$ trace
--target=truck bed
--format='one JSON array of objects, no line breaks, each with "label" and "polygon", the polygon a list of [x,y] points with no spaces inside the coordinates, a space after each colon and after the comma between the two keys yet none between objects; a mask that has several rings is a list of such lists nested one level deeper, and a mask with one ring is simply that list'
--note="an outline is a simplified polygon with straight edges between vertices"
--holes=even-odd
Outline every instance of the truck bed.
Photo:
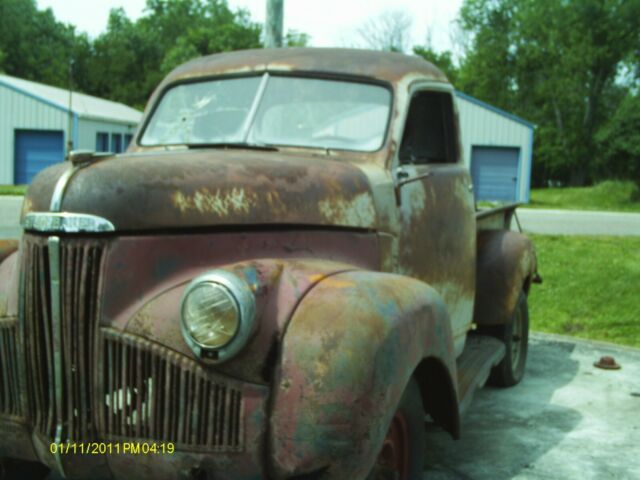
[{"label": "truck bed", "polygon": [[477,231],[490,230],[511,229],[511,222],[515,215],[515,209],[523,203],[519,202],[514,202],[487,209],[480,209],[476,211]]}]

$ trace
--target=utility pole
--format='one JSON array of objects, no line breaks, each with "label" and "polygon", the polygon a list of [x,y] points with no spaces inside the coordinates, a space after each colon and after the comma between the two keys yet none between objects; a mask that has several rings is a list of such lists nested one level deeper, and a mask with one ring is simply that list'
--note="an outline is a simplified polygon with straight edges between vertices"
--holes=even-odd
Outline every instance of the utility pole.
[{"label": "utility pole", "polygon": [[73,122],[72,96],[73,84],[73,72],[74,60],[70,58],[68,69],[68,88],[69,92],[68,101],[68,118],[67,135],[67,139],[66,158],[70,158],[70,152],[74,149],[73,142],[73,138],[74,134],[73,127],[74,127]]},{"label": "utility pole", "polygon": [[282,47],[283,14],[283,6],[284,0],[267,0],[267,8],[265,26],[265,48],[278,48]]}]

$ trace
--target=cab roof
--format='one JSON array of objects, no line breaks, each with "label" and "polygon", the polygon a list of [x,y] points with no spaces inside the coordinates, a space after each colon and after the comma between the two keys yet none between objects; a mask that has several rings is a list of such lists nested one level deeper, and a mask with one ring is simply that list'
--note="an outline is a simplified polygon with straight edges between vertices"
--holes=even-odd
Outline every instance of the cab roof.
[{"label": "cab roof", "polygon": [[406,76],[421,76],[434,81],[447,82],[446,76],[432,64],[417,56],[398,53],[356,49],[328,48],[278,48],[245,50],[216,54],[195,59],[180,66],[170,73],[163,83],[164,85],[177,81],[219,75],[269,71],[278,72],[296,72],[332,75],[360,76],[394,84]]}]

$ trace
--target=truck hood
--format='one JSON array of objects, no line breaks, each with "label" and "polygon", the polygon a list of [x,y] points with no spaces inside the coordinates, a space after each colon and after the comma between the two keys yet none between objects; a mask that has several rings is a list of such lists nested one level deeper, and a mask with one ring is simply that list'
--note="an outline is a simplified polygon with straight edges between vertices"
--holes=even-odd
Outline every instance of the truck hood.
[{"label": "truck hood", "polygon": [[[244,225],[310,225],[376,229],[376,214],[371,186],[363,169],[354,164],[335,160],[328,156],[295,153],[209,149],[201,150],[133,153],[106,158],[78,170],[69,182],[63,198],[61,211],[92,214],[109,220],[118,231],[139,231],[156,229]],[[37,176],[27,193],[22,213],[49,211],[51,197],[57,180],[71,165],[66,161],[47,169]]]}]

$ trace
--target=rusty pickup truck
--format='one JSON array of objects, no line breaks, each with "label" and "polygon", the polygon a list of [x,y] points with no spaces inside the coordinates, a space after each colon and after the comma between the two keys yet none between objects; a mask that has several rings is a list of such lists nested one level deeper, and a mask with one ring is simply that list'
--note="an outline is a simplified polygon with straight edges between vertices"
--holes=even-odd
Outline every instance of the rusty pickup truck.
[{"label": "rusty pickup truck", "polygon": [[120,156],[72,151],[66,160],[41,172],[29,188],[22,211],[23,235],[19,243],[2,242],[0,273],[0,454],[6,468],[33,461],[65,478],[234,479],[309,479],[422,478],[426,422],[433,422],[458,438],[461,417],[474,391],[488,381],[501,386],[515,385],[523,377],[528,339],[527,295],[537,277],[534,247],[526,237],[509,229],[515,206],[476,212],[471,177],[463,162],[454,89],[438,69],[419,58],[400,54],[340,49],[268,49],[219,54],[193,60],[173,70],[154,92],[131,146]]}]

